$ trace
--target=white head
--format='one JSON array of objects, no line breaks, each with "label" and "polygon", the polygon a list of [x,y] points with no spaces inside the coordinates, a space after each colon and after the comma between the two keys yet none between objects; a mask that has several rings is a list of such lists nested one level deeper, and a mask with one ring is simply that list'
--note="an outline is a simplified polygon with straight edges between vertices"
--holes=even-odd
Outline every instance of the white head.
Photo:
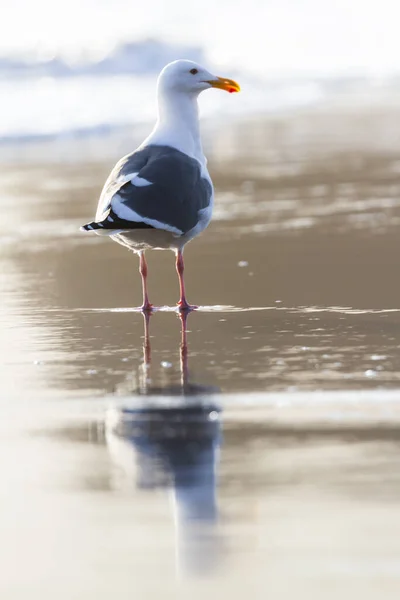
[{"label": "white head", "polygon": [[214,75],[198,64],[188,60],[181,59],[170,63],[164,67],[159,76],[158,81],[158,90],[164,92],[174,92],[198,95],[201,92],[212,87],[222,89],[231,92],[236,92],[240,91],[240,87],[233,79],[222,78]]}]

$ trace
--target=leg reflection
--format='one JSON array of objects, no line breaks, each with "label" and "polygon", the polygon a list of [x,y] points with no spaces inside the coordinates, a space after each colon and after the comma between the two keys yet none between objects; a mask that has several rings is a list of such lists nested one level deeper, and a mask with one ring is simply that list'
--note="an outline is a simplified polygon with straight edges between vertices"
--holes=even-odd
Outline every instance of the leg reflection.
[{"label": "leg reflection", "polygon": [[204,393],[208,386],[197,386],[189,382],[187,331],[188,312],[181,313],[180,369],[181,373],[180,399],[177,405],[176,385],[172,389],[165,387],[159,395],[148,384],[151,355],[149,329],[151,314],[147,311],[144,315],[143,374],[141,392],[151,396],[152,404],[150,408],[147,397],[139,407],[133,403],[133,407],[125,406],[110,414],[106,424],[107,443],[114,462],[118,465],[118,476],[114,485],[119,488],[133,485],[139,489],[151,490],[161,487],[169,489],[172,497],[173,516],[176,528],[176,546],[179,571],[190,572],[207,572],[218,564],[219,538],[217,528],[218,516],[216,486],[216,472],[221,438],[220,421],[220,409],[212,399]]},{"label": "leg reflection", "polygon": [[146,395],[149,389],[149,374],[151,361],[151,357],[150,328],[150,320],[153,314],[152,312],[147,310],[142,312],[144,323],[143,353],[143,362],[140,368],[139,375],[139,389],[140,393]]},{"label": "leg reflection", "polygon": [[186,394],[189,390],[188,362],[187,332],[187,320],[190,313],[187,311],[179,313],[179,317],[181,322],[181,333],[180,356],[181,381],[182,391]]}]

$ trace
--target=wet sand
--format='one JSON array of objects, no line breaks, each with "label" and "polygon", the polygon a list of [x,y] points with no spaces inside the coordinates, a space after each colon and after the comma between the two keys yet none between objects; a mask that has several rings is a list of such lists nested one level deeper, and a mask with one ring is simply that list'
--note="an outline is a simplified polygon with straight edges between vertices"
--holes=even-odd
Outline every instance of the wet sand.
[{"label": "wet sand", "polygon": [[396,467],[399,438],[400,317],[398,272],[400,207],[399,151],[394,148],[354,147],[341,152],[327,139],[320,153],[301,153],[289,135],[286,150],[272,156],[265,151],[264,142],[273,142],[268,129],[265,139],[254,129],[255,146],[223,154],[221,139],[210,161],[217,190],[215,220],[206,232],[186,247],[186,274],[189,299],[201,308],[187,317],[187,341],[181,335],[182,322],[172,309],[178,294],[173,255],[168,252],[148,253],[150,301],[162,308],[151,317],[146,340],[143,315],[133,309],[142,300],[137,258],[107,239],[80,234],[78,226],[89,219],[112,161],[8,164],[2,169],[1,307],[2,447],[1,594],[6,598],[107,598],[204,596],[242,598],[252,581],[254,598],[276,597],[363,598],[397,598],[400,587],[399,547],[396,516],[400,490]]}]

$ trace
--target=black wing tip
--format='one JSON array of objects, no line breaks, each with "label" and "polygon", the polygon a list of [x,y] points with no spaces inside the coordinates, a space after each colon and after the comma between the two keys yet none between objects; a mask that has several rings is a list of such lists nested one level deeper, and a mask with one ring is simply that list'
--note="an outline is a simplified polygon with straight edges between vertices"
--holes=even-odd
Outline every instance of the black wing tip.
[{"label": "black wing tip", "polygon": [[84,232],[90,231],[103,230],[119,230],[123,229],[127,230],[142,229],[154,229],[154,227],[143,222],[133,222],[120,219],[116,218],[111,221],[108,218],[100,222],[93,221],[80,227],[80,230]]},{"label": "black wing tip", "polygon": [[92,231],[98,229],[102,229],[103,227],[103,225],[101,223],[91,222],[80,227],[80,231]]}]

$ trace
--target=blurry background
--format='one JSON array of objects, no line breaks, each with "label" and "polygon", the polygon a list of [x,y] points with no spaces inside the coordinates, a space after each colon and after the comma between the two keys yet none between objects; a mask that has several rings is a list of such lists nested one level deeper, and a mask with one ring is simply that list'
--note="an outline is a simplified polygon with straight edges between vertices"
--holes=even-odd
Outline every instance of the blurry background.
[{"label": "blurry background", "polygon": [[[260,114],[270,116],[323,105],[329,102],[353,104],[360,108],[398,104],[400,40],[397,29],[398,8],[395,0],[319,2],[315,0],[253,0],[234,2],[222,0],[217,5],[211,0],[189,2],[153,0],[150,6],[134,0],[72,0],[66,3],[43,0],[17,0],[3,5],[5,17],[0,24],[0,144],[11,146],[22,157],[27,151],[26,144],[46,140],[93,140],[96,147],[85,147],[85,153],[101,153],[97,143],[116,135],[124,147],[123,139],[137,127],[153,120],[155,107],[154,84],[157,73],[168,62],[177,58],[188,58],[201,62],[214,71],[240,79],[244,93],[240,101],[229,102],[221,95],[203,94],[201,102],[203,113],[213,120],[224,114],[225,127],[227,114],[234,118]],[[113,138],[113,153],[120,151]]]}]

